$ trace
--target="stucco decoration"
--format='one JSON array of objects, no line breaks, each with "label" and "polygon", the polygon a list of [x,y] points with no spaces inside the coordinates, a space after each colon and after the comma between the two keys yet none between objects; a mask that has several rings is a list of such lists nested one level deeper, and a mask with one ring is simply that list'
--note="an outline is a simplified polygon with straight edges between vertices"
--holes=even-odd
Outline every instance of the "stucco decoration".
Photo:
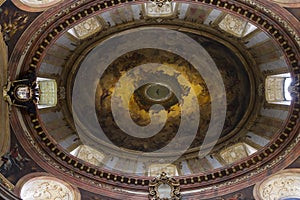
[{"label": "stucco decoration", "polygon": [[226,148],[220,152],[220,154],[224,161],[228,164],[230,164],[248,156],[249,154],[245,145],[246,144],[241,143],[237,143],[237,144],[231,146],[227,148]]},{"label": "stucco decoration", "polygon": [[270,0],[268,1],[273,2],[280,5],[280,6],[294,8],[299,8],[300,6],[300,0]]},{"label": "stucco decoration", "polygon": [[6,189],[7,187],[7,189],[12,191],[14,189],[14,185],[8,180],[4,177],[6,176],[3,176],[0,172],[0,184],[2,184]]},{"label": "stucco decoration", "polygon": [[177,176],[178,174],[178,172],[176,166],[172,164],[167,165],[165,164],[153,164],[149,166],[149,176],[158,176],[163,172],[164,172],[169,176]]},{"label": "stucco decoration", "polygon": [[23,200],[76,200],[80,199],[80,196],[78,196],[78,191],[77,191],[71,186],[67,183],[61,180],[54,177],[42,175],[43,176],[36,176],[33,174],[29,175],[27,175],[27,180],[21,179],[20,196]]},{"label": "stucco decoration", "polygon": [[47,9],[52,7],[56,5],[63,0],[12,0],[12,1],[16,6],[22,10],[32,12],[39,12]]},{"label": "stucco decoration", "polygon": [[290,75],[288,74],[282,74],[280,75],[268,76],[265,81],[265,96],[268,103],[288,104],[291,103],[285,99],[285,79],[290,77]]},{"label": "stucco decoration", "polygon": [[[254,167],[253,165],[255,164],[250,164]],[[272,149],[271,148],[271,150],[272,150]],[[55,153],[55,152],[54,151],[54,153]],[[244,163],[243,162],[243,164],[244,164]],[[254,171],[254,170],[253,169],[253,171]],[[251,175],[252,177],[252,174]],[[119,177],[118,176],[118,178],[119,178]],[[229,178],[228,177],[228,179],[229,179]],[[119,184],[119,183],[118,182],[118,184]]]},{"label": "stucco decoration", "polygon": [[38,81],[39,88],[41,93],[39,96],[39,100],[38,104],[40,105],[52,107],[52,106],[56,106],[57,102],[57,85],[55,80],[51,79],[46,79],[44,80]]},{"label": "stucco decoration", "polygon": [[167,17],[172,15],[174,11],[173,7],[174,9],[175,4],[173,4],[168,0],[154,0],[144,4],[145,12],[146,16],[151,17]]},{"label": "stucco decoration", "polygon": [[267,91],[266,92],[266,98],[268,102],[270,102],[283,101],[284,99],[284,91],[283,93],[284,87],[283,89],[284,82],[284,78],[278,77],[270,77],[266,79],[266,87]]},{"label": "stucco decoration", "polygon": [[102,27],[102,26],[99,21],[98,21],[96,17],[92,17],[94,18],[90,18],[82,22],[74,27],[74,31],[76,35],[79,39],[83,39],[99,31]]},{"label": "stucco decoration", "polygon": [[58,0],[20,0],[22,3],[32,6],[42,5],[54,3],[54,2]]},{"label": "stucco decoration", "polygon": [[246,21],[245,21],[242,19],[229,14],[227,14],[221,22],[220,21],[219,27],[225,31],[238,37],[241,37],[245,28],[247,24]]},{"label": "stucco decoration", "polygon": [[255,199],[268,200],[276,200],[280,199],[293,198],[297,197],[300,198],[300,169],[288,169],[280,172],[274,175],[268,177],[264,180],[256,185],[254,189],[254,195]]},{"label": "stucco decoration", "polygon": [[80,145],[74,153],[73,155],[85,161],[95,165],[100,165],[102,161],[105,157],[105,155],[99,151],[96,150],[86,145]]},{"label": "stucco decoration", "polygon": [[161,175],[153,179],[149,184],[149,200],[162,200],[166,199],[179,200],[182,198],[180,192],[180,182],[175,179],[167,176],[165,172],[162,172]]},{"label": "stucco decoration", "polygon": [[232,15],[228,14],[224,17],[224,19],[219,23],[219,27],[223,30],[230,34],[231,34],[237,37],[243,37],[257,29],[258,28],[254,25],[242,19]]}]

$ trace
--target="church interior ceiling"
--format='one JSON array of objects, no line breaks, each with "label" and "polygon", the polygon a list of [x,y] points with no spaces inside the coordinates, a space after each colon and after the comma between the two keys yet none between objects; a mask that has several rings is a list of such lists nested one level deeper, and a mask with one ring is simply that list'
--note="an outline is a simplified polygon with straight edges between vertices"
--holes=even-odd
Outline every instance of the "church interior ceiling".
[{"label": "church interior ceiling", "polygon": [[[0,80],[2,91],[0,123],[0,197],[10,199],[152,199],[200,199],[223,200],[280,199],[300,197],[298,189],[300,177],[299,167],[300,139],[299,109],[300,73],[299,65],[300,53],[300,2],[296,0],[286,1],[241,0],[233,1],[219,0],[179,1],[138,1],[44,0],[14,0],[0,2],[0,21],[1,29],[0,40],[1,62]],[[278,185],[278,180],[282,180],[282,184]]]}]

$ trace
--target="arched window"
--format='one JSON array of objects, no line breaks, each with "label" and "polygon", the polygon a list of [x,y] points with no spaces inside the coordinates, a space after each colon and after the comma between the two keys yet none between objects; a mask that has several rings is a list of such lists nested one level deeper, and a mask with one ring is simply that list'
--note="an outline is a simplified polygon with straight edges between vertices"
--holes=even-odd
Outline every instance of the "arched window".
[{"label": "arched window", "polygon": [[76,148],[76,149],[71,152],[70,153],[78,158],[95,165],[98,166],[100,165],[105,157],[105,155],[99,151],[90,147],[86,145],[81,145]]},{"label": "arched window", "polygon": [[268,103],[290,105],[292,98],[290,92],[290,88],[292,81],[292,80],[289,73],[274,75],[267,76],[265,83],[265,93],[266,99]]},{"label": "arched window", "polygon": [[230,164],[240,160],[256,152],[257,150],[245,143],[242,143],[240,142],[226,148],[220,151],[220,155],[224,161],[228,164]]},{"label": "arched window", "polygon": [[243,37],[247,35],[257,29],[257,27],[252,24],[251,23],[244,20],[235,16],[228,14],[222,20],[219,24],[219,27],[223,30],[237,37]]},{"label": "arched window", "polygon": [[101,19],[100,21],[99,17],[92,17],[80,23],[72,28],[68,30],[68,34],[69,33],[75,37],[79,39],[84,39],[96,33],[102,29]]},{"label": "arched window", "polygon": [[37,77],[37,90],[38,102],[37,104],[39,109],[45,108],[52,107],[56,106],[57,102],[57,85],[55,80],[46,78]]},{"label": "arched window", "polygon": [[151,176],[157,176],[161,174],[163,172],[164,172],[169,176],[178,176],[178,171],[176,166],[172,164],[152,164],[149,166],[148,175]]}]

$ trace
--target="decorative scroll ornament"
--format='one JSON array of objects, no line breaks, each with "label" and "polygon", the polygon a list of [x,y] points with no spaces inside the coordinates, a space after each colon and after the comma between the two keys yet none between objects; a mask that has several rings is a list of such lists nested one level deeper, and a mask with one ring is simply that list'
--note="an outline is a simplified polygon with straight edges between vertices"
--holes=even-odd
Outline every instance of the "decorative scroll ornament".
[{"label": "decorative scroll ornament", "polygon": [[168,17],[172,15],[173,13],[173,6],[171,0],[151,0],[147,3],[145,3],[145,7],[146,15],[149,17]]},{"label": "decorative scroll ornament", "polygon": [[55,178],[44,176],[40,176],[42,177],[36,177],[28,180],[22,187],[20,193],[21,198],[24,200],[51,200],[49,199],[58,200],[75,200],[80,198],[76,198],[76,194],[74,190],[70,185],[65,182]]},{"label": "decorative scroll ornament", "polygon": [[94,18],[90,18],[82,22],[74,27],[74,30],[76,34],[79,38],[79,39],[83,39],[101,30],[102,26],[99,21],[98,21],[96,17],[92,17]]},{"label": "decorative scroll ornament", "polygon": [[235,36],[240,37],[242,36],[245,28],[246,28],[247,22],[242,19],[238,17],[236,17],[232,15],[228,14],[229,15],[226,15],[224,19],[220,22],[219,27],[223,30]]},{"label": "decorative scroll ornament", "polygon": [[174,178],[168,177],[166,173],[164,172],[162,172],[160,176],[153,179],[149,184],[149,199],[152,200],[181,200],[180,187],[179,188],[180,184],[179,181],[175,180]]},{"label": "decorative scroll ornament", "polygon": [[6,188],[11,191],[13,191],[15,186],[8,180],[1,174],[3,173],[0,173],[0,184],[1,184]]},{"label": "decorative scroll ornament", "polygon": [[36,112],[36,108],[35,106],[38,100],[38,91],[36,81],[36,75],[34,71],[29,70],[25,75],[21,76],[19,80],[16,80],[12,81],[8,80],[7,84],[3,88],[3,96],[4,100],[8,102],[9,106],[15,106],[24,108],[30,113],[34,113]]},{"label": "decorative scroll ornament", "polygon": [[275,174],[270,176],[265,179],[261,182],[255,185],[253,193],[256,200],[257,199],[271,200],[278,199],[293,199],[300,196],[300,173],[299,169],[287,169]]}]

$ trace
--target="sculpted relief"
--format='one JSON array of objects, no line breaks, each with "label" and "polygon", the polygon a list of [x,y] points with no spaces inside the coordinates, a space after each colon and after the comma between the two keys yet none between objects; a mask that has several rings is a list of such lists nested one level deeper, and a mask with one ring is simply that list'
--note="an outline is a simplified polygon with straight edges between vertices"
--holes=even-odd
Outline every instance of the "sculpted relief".
[{"label": "sculpted relief", "polygon": [[101,25],[99,21],[94,17],[92,18],[90,18],[82,22],[74,27],[74,30],[77,36],[81,39],[85,38],[100,30],[102,26]]},{"label": "sculpted relief", "polygon": [[96,165],[100,165],[105,156],[100,152],[90,147],[85,145],[81,145],[79,148],[79,149],[76,156],[81,159],[92,164]]},{"label": "sculpted relief", "polygon": [[223,158],[226,163],[230,164],[234,162],[242,159],[243,158],[247,157],[248,155],[245,145],[243,143],[239,143],[235,145],[233,145],[231,146],[223,150],[222,150],[220,154],[222,158]]},{"label": "sculpted relief", "polygon": [[177,176],[178,174],[177,170],[175,165],[169,164],[171,165],[161,164],[153,164],[149,166],[149,176],[156,176],[160,175],[163,171],[164,172],[169,176]]},{"label": "sculpted relief", "polygon": [[23,186],[20,195],[22,199],[27,200],[49,200],[53,199],[58,200],[71,200],[75,199],[74,196],[73,191],[65,185],[57,181],[48,178],[33,178],[26,182]]},{"label": "sculpted relief", "polygon": [[144,4],[145,8],[145,12],[146,16],[151,17],[167,17],[172,15],[173,13],[173,6],[171,2],[167,1],[151,1],[153,2],[146,3]]},{"label": "sculpted relief", "polygon": [[243,34],[245,28],[247,24],[247,22],[237,17],[227,14],[224,19],[220,22],[219,27],[225,31],[229,33],[238,37],[241,37]]},{"label": "sculpted relief", "polygon": [[271,200],[281,198],[283,197],[294,196],[300,195],[300,177],[286,176],[282,176],[284,175],[280,176],[274,180],[272,180],[264,185],[262,189],[262,194],[265,199]]},{"label": "sculpted relief", "polygon": [[299,198],[300,196],[300,173],[298,169],[287,169],[289,170],[284,170],[280,173],[271,176],[259,184],[255,186],[254,195],[259,197],[258,198],[258,199],[271,200],[286,199],[293,198]]}]

